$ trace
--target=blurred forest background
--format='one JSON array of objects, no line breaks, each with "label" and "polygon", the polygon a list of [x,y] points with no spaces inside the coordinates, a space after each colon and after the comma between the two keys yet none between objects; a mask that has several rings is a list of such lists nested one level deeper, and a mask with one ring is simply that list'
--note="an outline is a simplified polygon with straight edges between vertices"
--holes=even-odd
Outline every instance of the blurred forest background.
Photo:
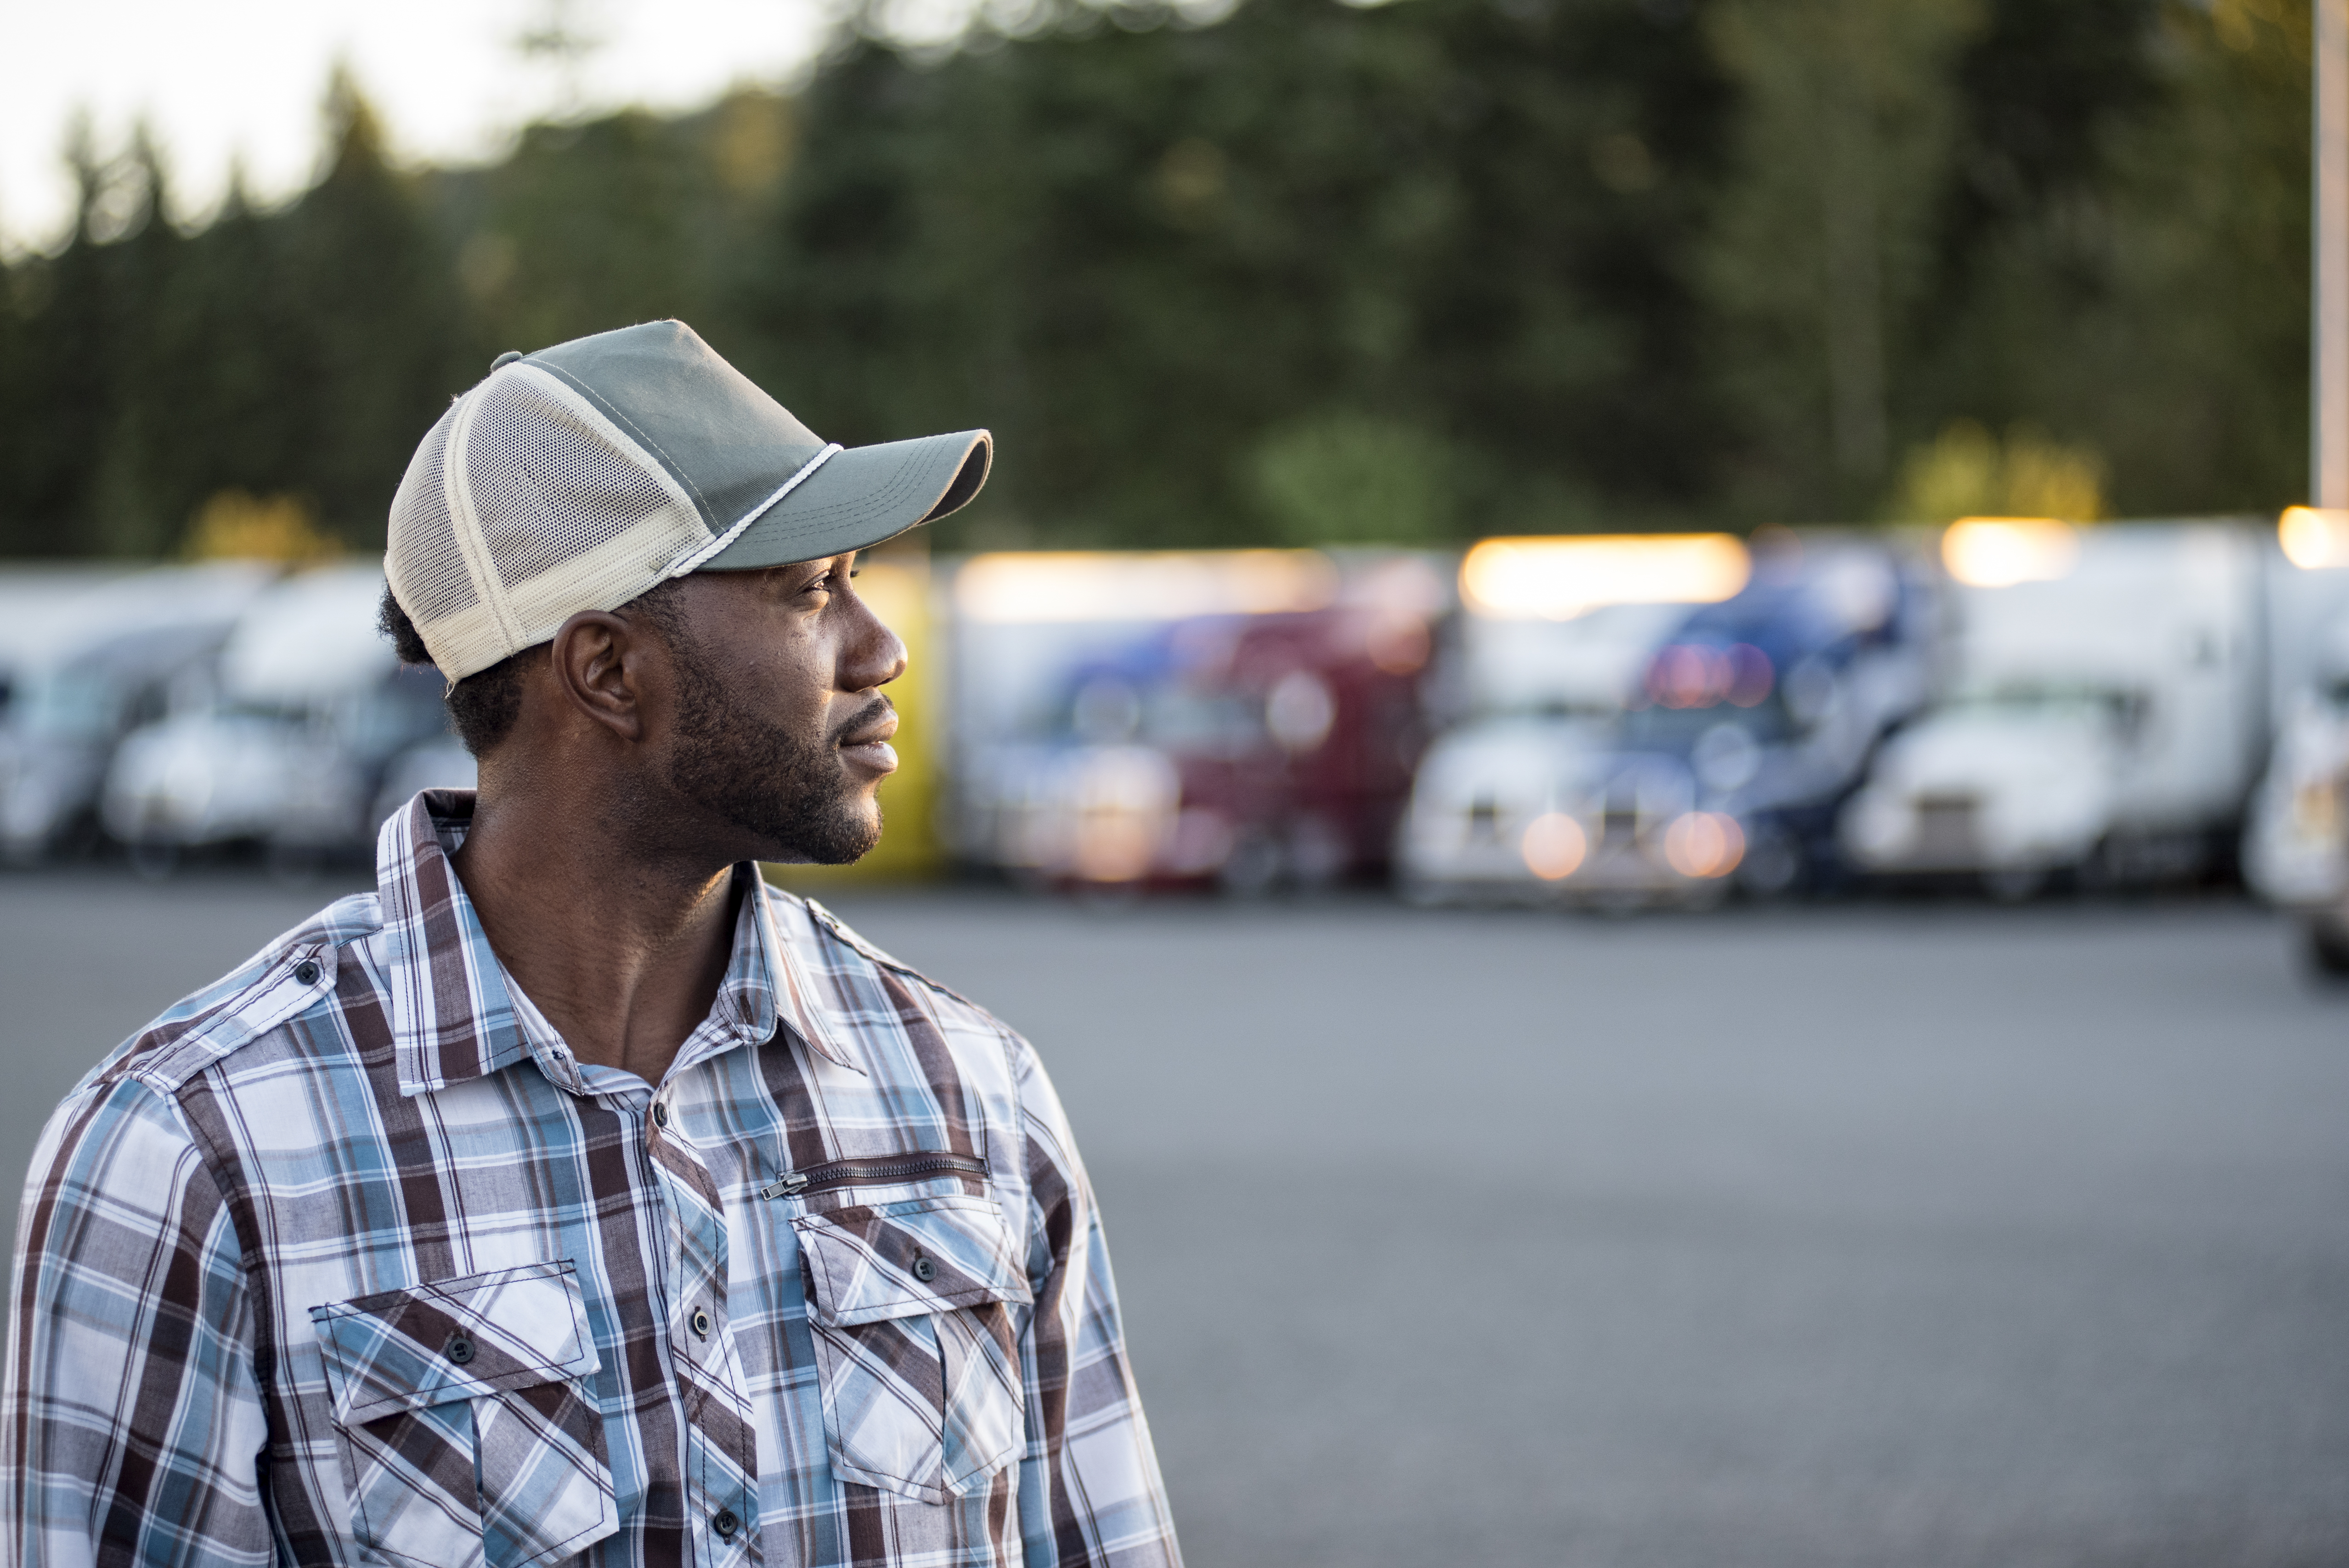
[{"label": "blurred forest background", "polygon": [[0,555],[150,555],[379,548],[386,506],[417,438],[496,354],[662,315],[680,315],[825,436],[848,444],[986,424],[1001,455],[988,497],[939,531],[941,547],[1450,541],[1476,533],[1940,518],[1979,510],[2158,515],[2266,509],[2305,498],[2310,58],[2308,0],[1407,0],[1363,9],[1323,0],[1248,0],[1219,21],[1145,3],[998,0],[957,47],[901,50],[873,17],[849,23],[803,91],[742,90],[682,119],[626,112],[531,127],[490,167],[405,168],[355,82],[328,84],[320,174],[300,198],[266,211],[237,197],[199,223],[174,208],[165,152],[66,136],[81,200],[72,236],[0,274]]}]

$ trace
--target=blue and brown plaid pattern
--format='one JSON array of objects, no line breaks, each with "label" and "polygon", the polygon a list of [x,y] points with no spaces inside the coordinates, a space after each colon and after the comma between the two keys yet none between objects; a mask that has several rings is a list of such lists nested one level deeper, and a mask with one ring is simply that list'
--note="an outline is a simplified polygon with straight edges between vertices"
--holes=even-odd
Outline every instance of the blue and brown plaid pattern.
[{"label": "blue and brown plaid pattern", "polygon": [[866,944],[816,904],[774,893],[744,867],[733,956],[716,1004],[660,1086],[578,1061],[499,966],[449,861],[470,820],[470,796],[429,791],[385,827],[377,893],[343,900],[164,1016],[92,1071],[49,1122],[22,1207],[0,1447],[7,1561],[50,1563],[399,1563],[499,1568],[540,1563],[853,1565],[1173,1564],[1179,1561],[1148,1434],[1127,1367],[1099,1220],[1058,1100],[1029,1046],[988,1016]]}]

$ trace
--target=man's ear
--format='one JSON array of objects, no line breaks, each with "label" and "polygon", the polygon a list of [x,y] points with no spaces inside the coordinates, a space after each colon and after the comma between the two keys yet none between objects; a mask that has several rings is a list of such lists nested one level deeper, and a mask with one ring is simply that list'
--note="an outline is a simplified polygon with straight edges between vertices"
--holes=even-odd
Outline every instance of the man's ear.
[{"label": "man's ear", "polygon": [[611,612],[587,611],[570,615],[551,639],[551,667],[556,684],[571,710],[630,743],[642,740],[645,731],[644,698],[652,648],[646,628]]}]

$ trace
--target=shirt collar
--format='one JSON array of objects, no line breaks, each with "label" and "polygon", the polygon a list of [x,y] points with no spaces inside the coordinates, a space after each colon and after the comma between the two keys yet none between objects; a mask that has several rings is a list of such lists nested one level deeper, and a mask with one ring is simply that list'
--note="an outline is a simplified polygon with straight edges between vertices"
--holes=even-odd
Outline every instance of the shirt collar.
[{"label": "shirt collar", "polygon": [[[533,1057],[556,1082],[584,1092],[576,1065],[535,1008],[523,1004],[494,954],[450,857],[461,844],[471,820],[476,793],[470,790],[424,790],[386,821],[378,838],[378,893],[383,917],[392,1034],[400,1090],[409,1097],[498,1071]],[[675,1068],[685,1068],[739,1044],[767,1041],[783,1021],[812,1048],[840,1066],[863,1070],[845,1044],[849,1031],[833,1026],[799,961],[777,934],[773,894],[751,863],[743,862],[735,874],[748,887],[738,914],[731,955],[710,1015],[681,1049]]]}]

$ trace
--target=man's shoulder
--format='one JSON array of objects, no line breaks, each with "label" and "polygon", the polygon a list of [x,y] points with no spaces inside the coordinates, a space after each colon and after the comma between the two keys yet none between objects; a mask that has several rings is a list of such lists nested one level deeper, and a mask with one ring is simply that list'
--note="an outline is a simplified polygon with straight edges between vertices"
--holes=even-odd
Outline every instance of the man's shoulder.
[{"label": "man's shoulder", "polygon": [[369,892],[344,897],[275,937],[223,976],[179,1001],[117,1047],[86,1075],[70,1098],[79,1098],[113,1083],[137,1081],[170,1096],[206,1068],[283,1028],[313,1009],[332,1004],[337,972],[353,959],[350,950],[383,926],[376,893]]},{"label": "man's shoulder", "polygon": [[819,969],[846,965],[889,973],[916,985],[941,1018],[998,1037],[1017,1056],[1031,1050],[1025,1039],[984,1006],[868,940],[816,899],[771,888],[777,912],[786,917],[778,922],[782,938],[799,947],[802,958]]}]

